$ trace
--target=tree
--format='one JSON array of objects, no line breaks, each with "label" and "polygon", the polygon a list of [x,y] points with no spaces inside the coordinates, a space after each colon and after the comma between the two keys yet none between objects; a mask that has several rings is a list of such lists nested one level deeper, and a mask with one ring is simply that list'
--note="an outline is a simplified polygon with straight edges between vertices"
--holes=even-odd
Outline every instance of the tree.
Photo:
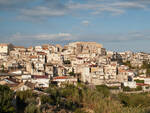
[{"label": "tree", "polygon": [[43,95],[39,98],[41,99],[41,104],[53,104],[54,102],[54,100],[49,96]]},{"label": "tree", "polygon": [[3,64],[1,65],[2,71],[3,73],[5,69],[5,68]]},{"label": "tree", "polygon": [[124,91],[131,91],[131,88],[127,86],[125,87],[124,85],[123,90]]},{"label": "tree", "polygon": [[40,113],[38,107],[37,109],[36,105],[32,104],[29,104],[25,109],[25,113]]},{"label": "tree", "polygon": [[125,65],[129,67],[129,68],[133,68],[131,65],[130,61],[125,61],[127,62],[123,62],[123,65]]},{"label": "tree", "polygon": [[64,64],[71,64],[71,61],[70,60],[66,60],[65,59]]},{"label": "tree", "polygon": [[15,109],[12,104],[13,96],[14,96],[13,93],[9,88],[9,87],[1,85],[0,86],[0,113],[15,113]]},{"label": "tree", "polygon": [[69,72],[70,77],[71,76],[75,76],[75,73],[73,72]]},{"label": "tree", "polygon": [[34,94],[31,90],[28,90],[24,91],[18,91],[16,94],[17,106],[18,110],[20,110],[24,111],[24,110],[28,105],[32,103],[32,104],[36,104],[37,103],[36,100],[36,95],[34,95]]}]

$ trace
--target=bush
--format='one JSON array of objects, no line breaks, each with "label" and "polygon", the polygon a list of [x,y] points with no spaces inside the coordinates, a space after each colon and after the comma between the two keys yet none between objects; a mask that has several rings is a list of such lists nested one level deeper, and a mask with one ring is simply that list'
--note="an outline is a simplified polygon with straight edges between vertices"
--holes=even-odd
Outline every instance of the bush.
[{"label": "bush", "polygon": [[123,90],[124,91],[131,91],[130,87],[127,86],[126,88],[124,85]]},{"label": "bush", "polygon": [[10,88],[6,86],[0,85],[0,113],[14,113],[15,111],[15,109],[12,104],[13,97],[13,93],[10,89]]},{"label": "bush", "polygon": [[134,90],[139,91],[143,90],[142,89],[142,87],[140,86],[136,86],[138,87]]},{"label": "bush", "polygon": [[38,96],[34,95],[34,94],[31,90],[28,90],[24,91],[18,91],[16,94],[16,98],[17,108],[20,110],[24,111],[27,106],[32,103],[33,104],[37,104],[36,97]]},{"label": "bush", "polygon": [[64,64],[71,64],[71,61],[70,60],[66,60],[65,59]]},{"label": "bush", "polygon": [[54,100],[49,96],[43,95],[39,98],[41,99],[41,104],[48,104],[46,103],[50,104],[54,104]]},{"label": "bush", "polygon": [[110,94],[109,88],[105,85],[98,85],[97,84],[96,89],[99,93],[103,94],[104,97],[108,97]]},{"label": "bush", "polygon": [[139,94],[125,94],[121,93],[120,95],[119,93],[119,98],[121,103],[126,106],[131,107],[136,107],[141,106],[142,107],[146,107],[150,106],[150,101],[149,103],[150,97],[146,94],[141,94],[143,93]]},{"label": "bush", "polygon": [[79,108],[75,110],[75,113],[87,113],[82,109]]},{"label": "bush", "polygon": [[40,113],[37,107],[35,107],[37,106],[33,104],[29,104],[25,109],[25,113]]},{"label": "bush", "polygon": [[144,80],[140,80],[138,79],[133,81],[137,82],[135,83],[144,83]]}]

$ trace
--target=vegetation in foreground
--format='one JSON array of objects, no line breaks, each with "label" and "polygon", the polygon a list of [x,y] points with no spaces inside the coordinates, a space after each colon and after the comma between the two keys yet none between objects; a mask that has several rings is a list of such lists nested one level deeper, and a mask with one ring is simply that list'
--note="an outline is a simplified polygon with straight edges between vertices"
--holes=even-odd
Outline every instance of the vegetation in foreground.
[{"label": "vegetation in foreground", "polygon": [[0,86],[0,113],[16,113],[14,112],[23,113],[74,113],[150,113],[150,94],[148,93],[136,94],[126,94],[122,93],[114,95],[115,94],[111,94],[107,86],[101,85],[103,86],[89,87],[82,84],[78,84],[77,86],[71,85],[66,85],[62,87],[51,86],[44,91],[48,94],[46,95],[38,95],[29,90],[27,91],[20,91],[15,94],[16,96],[16,111],[12,103],[14,96],[13,92],[6,86]]}]

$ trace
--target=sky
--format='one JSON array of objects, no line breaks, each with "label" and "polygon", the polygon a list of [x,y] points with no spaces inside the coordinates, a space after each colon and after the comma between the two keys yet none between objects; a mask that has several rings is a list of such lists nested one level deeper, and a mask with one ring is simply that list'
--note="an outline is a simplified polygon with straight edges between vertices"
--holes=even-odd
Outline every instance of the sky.
[{"label": "sky", "polygon": [[31,46],[46,44],[59,44],[64,45],[76,41],[92,41],[100,43],[108,50],[117,51],[129,51],[127,50],[138,52],[142,51],[150,53],[150,0],[0,0],[0,43],[11,43],[15,45],[21,45],[26,47]]}]

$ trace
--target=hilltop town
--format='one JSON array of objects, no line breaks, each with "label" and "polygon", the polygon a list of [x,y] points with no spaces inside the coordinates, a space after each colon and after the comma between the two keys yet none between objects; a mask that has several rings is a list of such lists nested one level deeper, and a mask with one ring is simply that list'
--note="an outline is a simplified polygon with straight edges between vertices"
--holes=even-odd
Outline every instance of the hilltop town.
[{"label": "hilltop town", "polygon": [[121,88],[122,86],[134,89],[141,87],[143,91],[149,89],[150,83],[150,64],[149,66],[150,60],[150,54],[141,52],[135,53],[130,51],[124,52],[118,52],[108,51],[102,46],[104,45],[94,42],[74,42],[68,44],[63,47],[60,45],[55,45],[47,44],[39,46],[30,47],[26,48],[21,46],[16,46],[11,44],[7,44],[1,43],[0,46],[0,84],[9,86],[12,90],[17,91],[21,91],[30,89],[41,88],[47,88],[51,84],[56,84],[60,86],[66,83],[73,84],[77,84],[77,82],[80,82],[91,85],[101,85],[103,84],[109,87],[114,87]]}]

